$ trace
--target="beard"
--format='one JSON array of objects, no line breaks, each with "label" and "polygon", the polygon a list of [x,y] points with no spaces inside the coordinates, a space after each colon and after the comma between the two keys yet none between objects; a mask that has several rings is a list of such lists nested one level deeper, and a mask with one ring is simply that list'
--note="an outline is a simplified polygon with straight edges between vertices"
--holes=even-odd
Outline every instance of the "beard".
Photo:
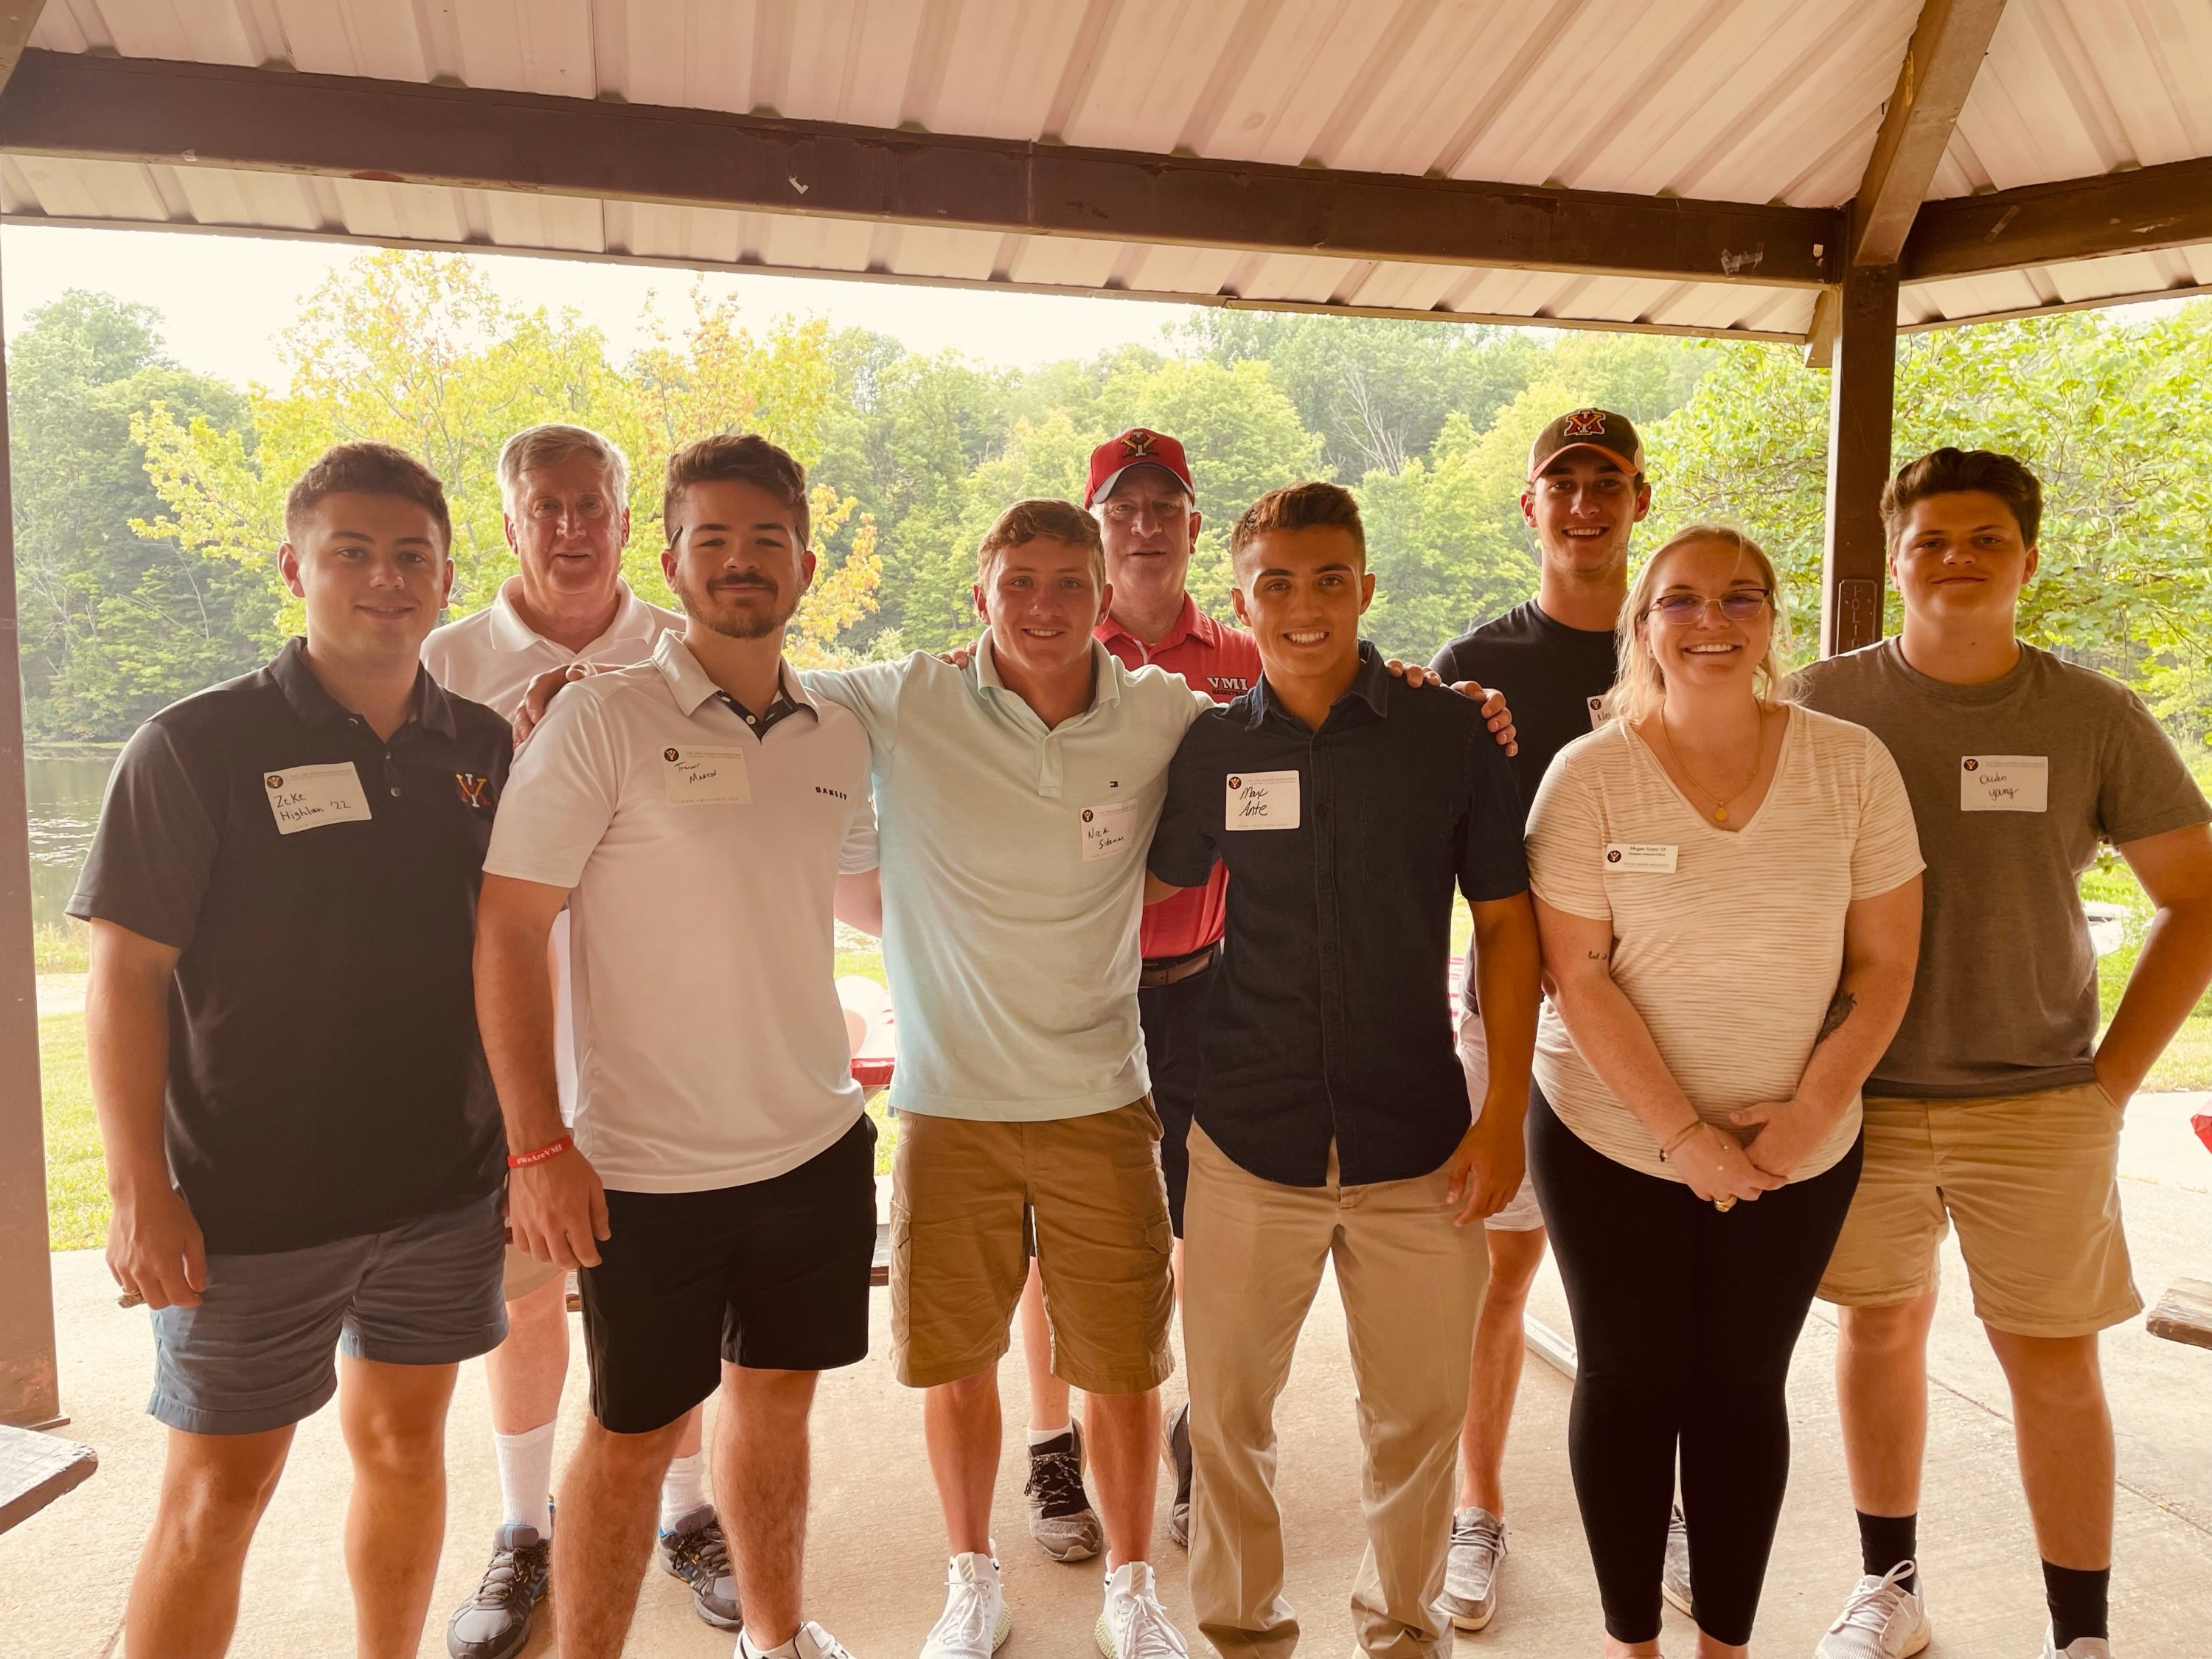
[{"label": "beard", "polygon": [[750,641],[766,637],[785,628],[798,606],[796,594],[787,599],[777,586],[763,578],[759,586],[749,590],[764,600],[760,605],[735,606],[717,599],[711,582],[702,591],[685,582],[672,580],[671,584],[687,616],[711,631],[732,639]]}]

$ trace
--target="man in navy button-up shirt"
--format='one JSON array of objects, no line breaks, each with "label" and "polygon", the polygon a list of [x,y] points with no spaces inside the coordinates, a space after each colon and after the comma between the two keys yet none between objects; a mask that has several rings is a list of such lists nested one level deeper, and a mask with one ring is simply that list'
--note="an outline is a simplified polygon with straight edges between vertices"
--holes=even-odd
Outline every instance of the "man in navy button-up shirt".
[{"label": "man in navy button-up shirt", "polygon": [[[1356,503],[1337,486],[1306,483],[1256,501],[1231,533],[1237,611],[1260,643],[1261,685],[1194,723],[1177,753],[1151,857],[1152,895],[1204,882],[1217,859],[1229,866],[1228,951],[1209,1009],[1186,1211],[1185,1324],[1198,1493],[1189,1583],[1202,1632],[1223,1651],[1287,1656],[1298,1627],[1283,1599],[1272,1411],[1325,1262],[1334,1260],[1362,1409],[1370,1547],[1352,1596],[1358,1647],[1373,1659],[1412,1659],[1441,1650],[1449,1630],[1437,1611],[1452,1508],[1453,1447],[1467,1404],[1469,1349],[1488,1268],[1482,1233],[1464,1225],[1510,1200],[1524,1170],[1521,1136],[1538,1002],[1538,956],[1513,776],[1472,702],[1397,682],[1357,629],[1373,591]],[[1489,1093],[1472,1125],[1445,992],[1454,886],[1475,916],[1478,991],[1492,1060]]]}]

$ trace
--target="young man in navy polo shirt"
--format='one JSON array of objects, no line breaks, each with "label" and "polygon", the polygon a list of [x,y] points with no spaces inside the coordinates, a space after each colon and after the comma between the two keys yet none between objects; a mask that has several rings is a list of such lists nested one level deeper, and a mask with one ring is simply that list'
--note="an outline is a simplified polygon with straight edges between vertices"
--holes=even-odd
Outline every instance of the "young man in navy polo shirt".
[{"label": "young man in navy polo shirt", "polygon": [[[1539,997],[1537,948],[1513,777],[1471,700],[1419,695],[1395,679],[1357,630],[1373,591],[1356,503],[1338,486],[1308,483],[1269,493],[1247,510],[1231,538],[1238,616],[1251,624],[1264,665],[1260,686],[1194,723],[1177,751],[1150,860],[1153,897],[1206,881],[1217,860],[1229,865],[1227,948],[1202,1039],[1203,1079],[1190,1144],[1184,1291],[1195,1481],[1189,1587],[1202,1632],[1224,1653],[1286,1659],[1299,1628],[1285,1601],[1272,1412],[1324,1266],[1334,1261],[1360,1396],[1370,1547],[1352,1595],[1355,1635],[1368,1659],[1424,1659],[1449,1642],[1439,1609],[1453,1494],[1453,1450],[1467,1406],[1469,1352],[1488,1267],[1482,1231],[1468,1224],[1505,1205],[1523,1178],[1522,1132]],[[1445,987],[1454,888],[1471,902],[1491,1082],[1473,1124]]]},{"label": "young man in navy polo shirt", "polygon": [[119,761],[70,913],[92,924],[88,1054],[114,1210],[106,1255],[117,1281],[153,1309],[157,1376],[149,1411],[170,1430],[159,1506],[131,1588],[124,1638],[131,1654],[203,1659],[228,1647],[246,1550],[283,1468],[295,1425],[337,1394],[355,1479],[344,1543],[362,1659],[416,1654],[443,1534],[443,1425],[458,1365],[501,1340],[502,1139],[474,1022],[471,957],[480,869],[511,748],[502,718],[441,690],[416,659],[451,586],[450,520],[438,479],[399,450],[364,442],[332,448],[291,487],[277,569],[305,607],[306,628],[266,668],[170,706],[139,729]]}]

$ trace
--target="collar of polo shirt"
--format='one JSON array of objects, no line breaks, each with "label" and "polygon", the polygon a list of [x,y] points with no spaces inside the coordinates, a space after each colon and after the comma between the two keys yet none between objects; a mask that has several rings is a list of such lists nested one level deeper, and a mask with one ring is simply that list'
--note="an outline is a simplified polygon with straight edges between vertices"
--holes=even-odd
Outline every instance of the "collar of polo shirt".
[{"label": "collar of polo shirt", "polygon": [[[270,672],[295,715],[307,726],[346,722],[356,716],[333,698],[304,660],[305,639],[295,635],[270,665]],[[412,722],[448,738],[458,733],[448,696],[427,671],[417,666]]]},{"label": "collar of polo shirt", "polygon": [[[1372,642],[1363,639],[1359,645],[1360,667],[1348,691],[1332,706],[1332,713],[1350,696],[1363,700],[1378,718],[1387,718],[1389,676],[1383,657]],[[1293,720],[1279,704],[1263,671],[1254,692],[1248,729],[1257,729],[1271,713]]]},{"label": "collar of polo shirt", "polygon": [[[495,647],[505,651],[524,651],[548,642],[525,623],[513,604],[512,594],[520,588],[520,578],[514,575],[502,584],[489,610],[489,636]],[[644,640],[652,636],[654,626],[652,610],[623,580],[617,579],[619,602],[609,629],[577,655],[586,658],[613,641],[623,639]]]},{"label": "collar of polo shirt", "polygon": [[[1090,646],[1094,678],[1091,709],[1121,700],[1121,687],[1115,672],[1121,664],[1094,635]],[[997,667],[991,635],[987,631],[981,636],[972,658],[979,689],[984,692],[1004,695],[1018,702],[1024,700],[1006,685]]]},{"label": "collar of polo shirt", "polygon": [[[1214,619],[1199,609],[1193,597],[1187,591],[1176,618],[1161,639],[1148,643],[1139,641],[1148,655],[1169,650],[1188,639],[1195,638],[1208,645],[1217,644],[1221,627]],[[1101,630],[1105,638],[1118,635],[1135,640],[1136,636],[1109,613],[1101,623]]]},{"label": "collar of polo shirt", "polygon": [[[724,693],[673,630],[663,633],[656,643],[651,660],[665,680],[678,707],[687,718],[708,701]],[[818,720],[820,710],[786,662],[779,661],[778,673],[781,693],[795,705],[815,714]]]}]

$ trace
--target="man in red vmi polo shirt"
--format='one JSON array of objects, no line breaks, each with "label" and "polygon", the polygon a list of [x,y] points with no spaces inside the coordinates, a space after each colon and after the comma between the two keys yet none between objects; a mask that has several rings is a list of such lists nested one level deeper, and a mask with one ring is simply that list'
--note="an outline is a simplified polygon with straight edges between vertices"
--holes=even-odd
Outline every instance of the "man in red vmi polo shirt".
[{"label": "man in red vmi polo shirt", "polygon": [[[1250,689],[1261,676],[1259,653],[1250,635],[1217,622],[1200,610],[1184,586],[1200,518],[1184,447],[1172,436],[1134,427],[1093,450],[1083,503],[1100,526],[1112,599],[1095,636],[1130,668],[1154,664],[1225,703]],[[1218,864],[1208,882],[1143,910],[1139,1012],[1156,1109],[1163,1122],[1161,1159],[1176,1240],[1174,1265],[1180,1282],[1188,1132],[1200,1080],[1200,1036],[1224,933],[1227,871]],[[1030,1381],[1029,1504],[1032,1536],[1047,1553],[1064,1561],[1086,1559],[1100,1547],[1101,1528],[1081,1484],[1079,1444],[1066,1384],[1054,1376],[1039,1281],[1033,1265],[1022,1309],[1024,1344]],[[1186,1407],[1168,1419],[1165,1449],[1176,1477],[1170,1531],[1176,1544],[1188,1544],[1191,1468]]]}]

